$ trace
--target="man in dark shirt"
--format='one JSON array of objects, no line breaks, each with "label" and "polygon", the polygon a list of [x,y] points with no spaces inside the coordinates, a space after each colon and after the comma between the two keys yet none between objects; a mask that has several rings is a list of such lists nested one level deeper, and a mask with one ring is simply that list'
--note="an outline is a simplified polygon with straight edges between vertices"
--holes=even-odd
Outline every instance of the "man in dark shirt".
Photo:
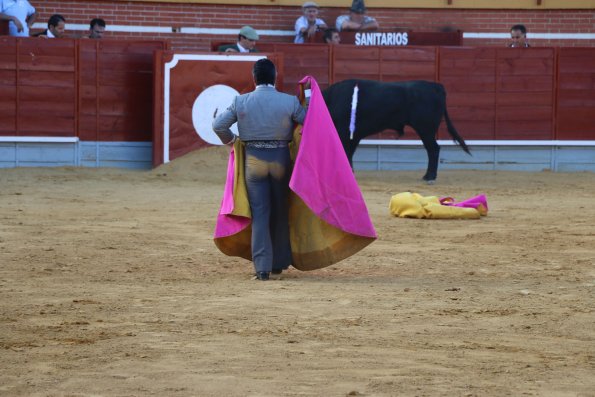
[{"label": "man in dark shirt", "polygon": [[89,38],[94,39],[100,39],[102,38],[106,28],[106,24],[104,20],[100,18],[95,18],[90,21],[90,23]]},{"label": "man in dark shirt", "polygon": [[34,35],[34,36],[38,37],[51,38],[60,38],[64,37],[65,27],[65,19],[62,15],[54,14],[49,18],[48,23],[48,29],[44,30],[44,31]]},{"label": "man in dark shirt", "polygon": [[526,36],[527,30],[524,25],[519,24],[511,27],[510,33],[511,35],[511,41],[508,46],[511,47],[530,47],[526,40]]},{"label": "man in dark shirt", "polygon": [[238,36],[238,42],[235,44],[223,45],[219,46],[218,51],[221,52],[238,52],[242,53],[257,52],[259,51],[255,48],[256,42],[259,38],[256,30],[249,26],[245,26],[240,29]]}]

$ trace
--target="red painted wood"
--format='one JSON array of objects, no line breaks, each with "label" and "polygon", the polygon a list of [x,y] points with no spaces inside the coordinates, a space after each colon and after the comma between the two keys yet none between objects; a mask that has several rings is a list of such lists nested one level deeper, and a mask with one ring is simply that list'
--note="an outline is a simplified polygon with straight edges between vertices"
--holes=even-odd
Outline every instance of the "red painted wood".
[{"label": "red painted wood", "polygon": [[283,53],[284,63],[283,80],[284,78],[283,90],[288,93],[295,94],[298,82],[306,75],[312,75],[323,89],[329,85],[329,79],[330,57],[331,47],[325,44],[305,44],[298,46],[287,43],[259,43],[259,47],[260,51],[272,53],[279,52]]},{"label": "red painted wood", "polygon": [[555,69],[555,48],[531,48],[527,49],[503,48],[496,51],[496,121],[495,139],[529,139],[550,140],[555,138],[554,115]]},{"label": "red painted wood", "polygon": [[[459,133],[466,139],[495,139],[495,114],[496,66],[495,62],[496,52],[494,48],[440,47],[439,52],[440,69],[439,74],[439,80],[445,87],[447,94],[446,102],[450,117]],[[451,139],[443,122],[438,134],[439,139]]]},{"label": "red painted wood", "polygon": [[595,52],[587,49],[559,48],[558,53],[558,78],[556,126],[557,139],[595,139]]},{"label": "red painted wood", "polygon": [[[588,48],[536,48],[524,49],[456,47],[407,47],[401,48],[312,45],[295,45],[284,43],[262,43],[264,51],[283,54],[281,82],[288,92],[294,93],[297,82],[306,74],[313,74],[323,88],[330,83],[347,78],[366,78],[393,81],[417,79],[438,80],[446,86],[449,115],[465,139],[595,139],[595,50]],[[104,40],[100,42],[85,40],[43,40],[0,37],[0,135],[78,136],[87,140],[152,140],[154,81],[153,50],[168,47],[166,42]],[[443,126],[438,137],[449,139]]]},{"label": "red painted wood", "polygon": [[79,132],[81,139],[105,141],[117,140],[132,141],[152,141],[152,120],[151,115],[153,103],[153,51],[167,49],[167,42],[141,40],[135,41],[103,40],[99,42],[87,40],[80,40],[79,73],[81,77],[79,93],[80,99],[80,109]]},{"label": "red painted wood", "polygon": [[152,127],[151,116],[153,92],[153,50],[167,48],[167,42],[142,40],[125,42],[109,40],[98,41],[67,39],[53,40],[0,37],[0,134],[7,136],[79,136],[83,139],[94,140],[112,140],[115,136],[120,140],[151,141]]},{"label": "red painted wood", "polygon": [[16,105],[17,91],[15,85],[6,85],[0,84],[0,136],[5,135],[13,135],[13,133],[16,129]]}]

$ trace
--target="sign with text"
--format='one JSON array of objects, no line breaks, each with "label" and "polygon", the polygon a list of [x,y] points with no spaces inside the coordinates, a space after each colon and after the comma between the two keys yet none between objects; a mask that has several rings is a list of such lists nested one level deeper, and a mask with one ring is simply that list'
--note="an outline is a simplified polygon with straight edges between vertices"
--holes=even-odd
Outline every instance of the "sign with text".
[{"label": "sign with text", "polygon": [[409,43],[408,32],[356,32],[354,38],[354,45],[371,45],[375,46],[379,45],[386,46],[405,46]]},{"label": "sign with text", "polygon": [[[461,46],[463,39],[461,31],[438,32],[404,31],[395,30],[391,31],[385,30],[381,31],[368,32],[348,31],[340,32],[341,44],[351,44],[361,46],[406,46],[415,45],[448,46]],[[323,37],[321,32],[317,32],[313,39],[309,42],[315,43],[324,42]]]}]

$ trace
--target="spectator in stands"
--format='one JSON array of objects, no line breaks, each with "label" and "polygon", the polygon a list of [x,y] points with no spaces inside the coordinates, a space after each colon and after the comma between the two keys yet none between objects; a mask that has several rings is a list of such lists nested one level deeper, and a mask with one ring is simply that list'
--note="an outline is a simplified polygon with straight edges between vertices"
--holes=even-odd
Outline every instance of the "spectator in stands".
[{"label": "spectator in stands", "polygon": [[54,14],[49,18],[48,23],[48,29],[33,36],[39,37],[50,38],[60,38],[64,37],[65,27],[65,19],[62,15]]},{"label": "spectator in stands", "polygon": [[89,38],[94,39],[100,39],[102,38],[106,28],[106,24],[104,20],[100,18],[95,18],[90,21],[90,23]]},{"label": "spectator in stands", "polygon": [[223,45],[219,46],[218,51],[221,52],[238,52],[242,53],[255,52],[259,51],[255,48],[256,42],[259,38],[256,30],[249,26],[245,26],[240,29],[238,37],[238,42],[235,44]]},{"label": "spectator in stands", "polygon": [[531,47],[526,40],[526,36],[527,30],[525,26],[521,24],[511,26],[510,35],[511,33],[511,41],[508,46],[511,47]]},{"label": "spectator in stands", "polygon": [[317,31],[328,28],[326,24],[322,19],[318,18],[319,12],[319,8],[318,4],[312,1],[307,1],[302,5],[303,15],[296,20],[295,25],[295,31],[296,35],[293,43],[303,43],[314,36]]},{"label": "spectator in stands", "polygon": [[9,21],[9,36],[15,36],[28,37],[30,28],[36,19],[36,12],[34,7],[26,0],[0,0],[0,20],[4,20]]},{"label": "spectator in stands", "polygon": [[336,20],[336,27],[337,31],[351,30],[352,31],[367,31],[379,29],[379,23],[373,18],[366,15],[366,8],[363,0],[353,0],[349,15],[341,15]]},{"label": "spectator in stands", "polygon": [[324,31],[323,38],[326,44],[340,44],[340,36],[338,31],[334,28],[329,28]]}]

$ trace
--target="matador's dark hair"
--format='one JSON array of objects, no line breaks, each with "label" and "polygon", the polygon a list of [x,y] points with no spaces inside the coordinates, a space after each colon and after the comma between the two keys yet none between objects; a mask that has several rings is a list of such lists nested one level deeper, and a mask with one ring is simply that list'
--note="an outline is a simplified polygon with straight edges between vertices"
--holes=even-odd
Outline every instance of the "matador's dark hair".
[{"label": "matador's dark hair", "polygon": [[257,61],[254,65],[253,70],[253,74],[256,84],[256,85],[267,84],[272,84],[274,85],[276,77],[276,69],[274,63],[270,60],[265,58]]}]

